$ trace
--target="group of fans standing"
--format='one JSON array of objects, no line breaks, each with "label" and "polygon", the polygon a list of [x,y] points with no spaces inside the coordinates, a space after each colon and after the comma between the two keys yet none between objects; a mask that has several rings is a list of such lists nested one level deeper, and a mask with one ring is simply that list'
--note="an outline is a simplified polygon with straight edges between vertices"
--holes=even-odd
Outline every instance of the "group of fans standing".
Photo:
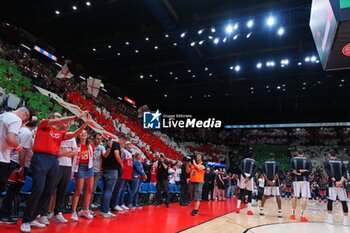
[{"label": "group of fans standing", "polygon": [[[101,134],[94,134],[92,143],[86,129],[91,119],[89,112],[84,112],[79,116],[62,117],[60,113],[54,113],[47,119],[39,122],[30,109],[24,106],[12,112],[6,112],[0,115],[0,194],[7,188],[7,192],[0,209],[0,222],[14,225],[17,221],[11,217],[12,203],[19,192],[30,168],[32,180],[32,188],[31,193],[27,201],[20,228],[21,232],[30,232],[31,227],[44,228],[50,224],[49,220],[64,223],[69,222],[62,214],[68,185],[74,173],[76,186],[72,200],[72,208],[71,221],[79,221],[79,217],[93,219],[96,215],[91,209],[93,194],[101,177],[103,181],[100,215],[105,218],[111,218],[116,216],[111,211],[121,211],[140,207],[139,198],[141,183],[147,179],[142,160],[141,154],[137,152],[136,146],[124,135],[120,135],[118,142],[109,139],[104,147]],[[203,163],[201,154],[194,157],[186,158],[180,169],[176,182],[181,186],[180,195],[180,205],[187,206],[191,200],[195,201],[192,216],[198,215],[199,211],[200,201],[208,198],[208,194],[213,192],[214,182],[216,188],[215,192],[223,201],[226,196],[230,197],[234,191],[230,190],[231,184],[227,186],[225,180],[233,181],[237,178],[232,175],[227,175],[221,170],[212,177],[210,169],[206,169]],[[332,150],[324,166],[328,176],[328,202],[327,206],[328,214],[327,223],[333,223],[332,212],[332,203],[338,199],[342,203],[344,215],[343,224],[348,225],[348,212],[346,191],[344,187],[348,178],[348,171],[343,162],[337,159],[335,154]],[[300,222],[308,222],[306,216],[307,200],[311,198],[309,176],[312,171],[312,164],[304,155],[303,151],[298,151],[297,156],[291,160],[293,194],[291,219],[296,220],[297,199],[302,198]],[[252,199],[254,187],[254,176],[258,166],[251,153],[241,164],[239,177],[236,182],[239,190],[236,212],[240,212],[242,202],[248,204],[247,215],[253,215],[252,208]],[[279,165],[272,157],[262,165],[262,171],[264,182],[264,189],[259,214],[264,216],[264,206],[268,197],[275,196],[278,208],[278,217],[282,218],[282,205],[280,194]],[[159,206],[164,201],[165,205],[169,208],[169,177],[170,165],[165,155],[160,154],[151,169],[151,182],[156,183],[156,205]],[[74,132],[68,132],[71,121],[77,121],[82,118],[86,121]],[[125,187],[130,184],[129,199],[125,202]],[[81,211],[77,211],[83,188],[84,194]]]}]

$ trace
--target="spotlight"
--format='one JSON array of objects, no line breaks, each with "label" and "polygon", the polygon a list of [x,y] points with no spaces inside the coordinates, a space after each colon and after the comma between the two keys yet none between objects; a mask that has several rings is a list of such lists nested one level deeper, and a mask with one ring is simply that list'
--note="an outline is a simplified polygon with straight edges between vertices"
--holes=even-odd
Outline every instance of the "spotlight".
[{"label": "spotlight", "polygon": [[277,32],[279,36],[282,36],[284,33],[284,29],[285,28],[281,27],[277,30],[279,31]]},{"label": "spotlight", "polygon": [[157,50],[158,48],[158,46],[154,46],[154,49]]},{"label": "spotlight", "polygon": [[208,36],[208,39],[212,40],[214,38],[212,36]]},{"label": "spotlight", "polygon": [[234,40],[236,40],[238,38],[238,34],[234,36],[233,39]]},{"label": "spotlight", "polygon": [[305,60],[305,62],[310,62],[310,57],[306,57]]},{"label": "spotlight", "polygon": [[254,25],[254,21],[253,20],[249,20],[247,23],[247,27],[250,28]]},{"label": "spotlight", "polygon": [[227,39],[226,36],[223,40],[223,43],[226,43]]},{"label": "spotlight", "polygon": [[113,47],[110,45],[108,45],[109,50],[111,48]]},{"label": "spotlight", "polygon": [[155,79],[155,82],[158,82],[158,79]]},{"label": "spotlight", "polygon": [[233,26],[230,24],[226,26],[226,31],[229,35],[230,34],[233,32]]},{"label": "spotlight", "polygon": [[316,56],[313,56],[309,59],[313,62],[315,62],[317,60]]},{"label": "spotlight", "polygon": [[317,60],[316,59],[316,63],[319,63],[321,61]]},{"label": "spotlight", "polygon": [[96,49],[95,48],[92,49],[95,53]]},{"label": "spotlight", "polygon": [[204,29],[200,29],[198,32],[199,35],[203,33]]},{"label": "spotlight", "polygon": [[165,99],[167,96],[167,94],[164,94]]},{"label": "spotlight", "polygon": [[88,0],[86,3],[87,6],[90,6],[91,4]]},{"label": "spotlight", "polygon": [[277,89],[280,90],[281,88],[281,86],[277,86]]},{"label": "spotlight", "polygon": [[186,32],[183,32],[180,36],[182,37],[180,38],[184,38],[186,34]]},{"label": "spotlight", "polygon": [[75,5],[73,6],[72,7],[73,10],[77,10],[77,8]]},{"label": "spotlight", "polygon": [[303,64],[300,62],[298,62],[298,66],[301,66]]},{"label": "spotlight", "polygon": [[258,69],[262,68],[262,63],[259,62],[256,66]]},{"label": "spotlight", "polygon": [[214,74],[210,73],[209,72],[209,76],[212,76]]},{"label": "spotlight", "polygon": [[254,87],[249,88],[252,90],[254,90]]},{"label": "spotlight", "polygon": [[179,79],[177,78],[179,77],[175,77],[175,80]]},{"label": "spotlight", "polygon": [[235,66],[235,71],[238,72],[241,70],[241,67],[238,65]]},{"label": "spotlight", "polygon": [[214,44],[218,44],[219,42],[219,38],[215,38],[214,40]]},{"label": "spotlight", "polygon": [[251,32],[247,34],[246,38],[250,38],[250,37],[252,33],[253,32]]},{"label": "spotlight", "polygon": [[266,86],[267,89],[269,89],[269,86]]},{"label": "spotlight", "polygon": [[199,45],[202,45],[204,42],[204,40],[203,40],[199,42]]},{"label": "spotlight", "polygon": [[289,64],[289,60],[287,59],[283,59],[282,61],[281,59],[281,64],[284,65],[288,65]]},{"label": "spotlight", "polygon": [[273,61],[270,62],[270,63],[273,68],[275,66],[275,62]]},{"label": "spotlight", "polygon": [[196,43],[197,42],[191,42],[190,46],[191,44],[192,48]]},{"label": "spotlight", "polygon": [[173,43],[174,46],[177,46],[177,43]]},{"label": "spotlight", "polygon": [[211,32],[213,33],[217,32],[216,31],[214,27],[211,27]]},{"label": "spotlight", "polygon": [[149,38],[147,37],[144,39],[147,41],[149,41]]},{"label": "spotlight", "polygon": [[170,75],[174,74],[172,73],[174,72],[169,72]]},{"label": "spotlight", "polygon": [[271,16],[269,17],[268,18],[266,22],[269,27],[272,27],[275,23],[275,18]]},{"label": "spotlight", "polygon": [[139,50],[135,50],[135,53],[139,53]]},{"label": "spotlight", "polygon": [[345,82],[344,78],[343,80],[342,78],[341,82]]},{"label": "spotlight", "polygon": [[207,71],[208,70],[208,66],[207,68],[206,66],[204,70]]},{"label": "spotlight", "polygon": [[58,11],[57,9],[55,12],[56,15],[59,15],[60,13],[59,9]]},{"label": "spotlight", "polygon": [[127,41],[124,43],[127,45],[129,45],[129,42]]},{"label": "spotlight", "polygon": [[118,52],[117,55],[120,56],[122,54]]},{"label": "spotlight", "polygon": [[142,75],[140,75],[140,79],[143,79],[145,77]]},{"label": "spotlight", "polygon": [[235,30],[239,29],[238,28],[238,23],[236,23],[233,28]]},{"label": "spotlight", "polygon": [[192,77],[195,78],[197,76],[193,74]]},{"label": "spotlight", "polygon": [[169,35],[167,34],[165,34],[165,38],[169,38]]},{"label": "spotlight", "polygon": [[188,73],[191,73],[191,70],[189,68]]},{"label": "spotlight", "polygon": [[233,70],[234,67],[232,66],[230,66],[230,70]]}]

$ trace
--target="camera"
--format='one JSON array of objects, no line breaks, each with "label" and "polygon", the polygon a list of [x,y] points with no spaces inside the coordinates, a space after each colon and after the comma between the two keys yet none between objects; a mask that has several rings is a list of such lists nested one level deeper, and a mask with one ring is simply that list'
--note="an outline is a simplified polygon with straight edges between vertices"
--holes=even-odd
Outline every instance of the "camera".
[{"label": "camera", "polygon": [[196,160],[196,156],[193,154],[189,155],[187,155],[183,157],[184,162],[193,162],[191,161]]}]

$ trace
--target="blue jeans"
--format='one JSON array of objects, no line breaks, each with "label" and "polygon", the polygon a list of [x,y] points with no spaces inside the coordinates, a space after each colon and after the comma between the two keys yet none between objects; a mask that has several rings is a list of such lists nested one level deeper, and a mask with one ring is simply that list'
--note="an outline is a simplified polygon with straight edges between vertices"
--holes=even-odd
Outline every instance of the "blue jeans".
[{"label": "blue jeans", "polygon": [[113,204],[118,205],[120,206],[124,204],[125,192],[126,186],[127,188],[128,182],[131,180],[126,180],[122,179],[121,181],[120,188],[118,191],[116,199],[116,203]]},{"label": "blue jeans", "polygon": [[32,191],[27,201],[26,208],[23,215],[22,222],[24,223],[28,223],[34,220],[40,214],[45,214],[48,203],[54,190],[57,183],[57,178],[59,171],[59,164],[58,160],[56,156],[51,154],[35,153],[34,154],[31,160],[32,182],[33,182]]},{"label": "blue jeans", "polygon": [[138,205],[138,199],[141,182],[142,181],[138,178],[133,178],[132,181],[131,189],[128,200],[128,205],[132,205],[134,203],[136,205]]},{"label": "blue jeans", "polygon": [[104,213],[108,213],[113,191],[118,177],[118,171],[116,170],[104,170],[102,174],[103,184],[103,190],[101,200],[101,212]]}]

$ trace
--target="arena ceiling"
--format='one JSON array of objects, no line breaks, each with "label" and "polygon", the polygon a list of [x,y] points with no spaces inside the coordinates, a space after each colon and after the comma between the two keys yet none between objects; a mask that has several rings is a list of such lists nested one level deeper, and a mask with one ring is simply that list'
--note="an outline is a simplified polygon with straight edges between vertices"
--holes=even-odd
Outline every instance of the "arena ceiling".
[{"label": "arena ceiling", "polygon": [[350,119],[350,89],[348,71],[324,72],[318,59],[315,47],[308,24],[309,20],[311,1],[301,0],[236,0],[193,0],[189,1],[179,0],[81,0],[77,1],[65,0],[56,1],[42,0],[4,0],[1,7],[1,19],[26,30],[38,38],[38,43],[49,45],[54,49],[53,53],[64,59],[71,59],[75,65],[72,69],[78,74],[102,77],[108,92],[116,96],[122,95],[117,87],[127,91],[129,97],[135,100],[138,106],[146,104],[152,109],[159,109],[163,112],[193,114],[199,117],[217,117],[232,123],[306,122],[307,121],[344,121]]}]

